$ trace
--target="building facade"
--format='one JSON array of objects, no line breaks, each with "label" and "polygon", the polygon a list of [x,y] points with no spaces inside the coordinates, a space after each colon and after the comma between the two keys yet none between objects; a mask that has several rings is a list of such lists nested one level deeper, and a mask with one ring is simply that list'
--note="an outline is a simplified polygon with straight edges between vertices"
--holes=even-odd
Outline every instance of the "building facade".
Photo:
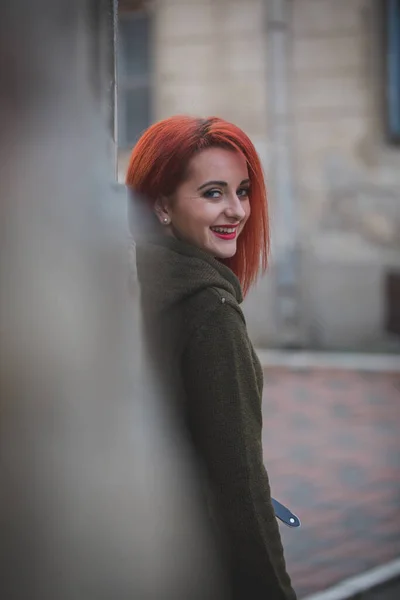
[{"label": "building facade", "polygon": [[129,152],[138,134],[150,123],[173,114],[186,113],[202,116],[219,115],[237,124],[249,134],[260,154],[268,182],[272,235],[270,270],[244,302],[251,336],[257,346],[368,351],[397,351],[400,346],[400,296],[399,292],[400,244],[400,149],[395,129],[400,116],[400,105],[396,92],[400,62],[390,63],[399,53],[397,42],[400,37],[392,26],[400,12],[399,1],[357,0],[154,0],[150,2],[119,0],[119,50],[117,58],[118,152],[118,177],[123,182]]}]

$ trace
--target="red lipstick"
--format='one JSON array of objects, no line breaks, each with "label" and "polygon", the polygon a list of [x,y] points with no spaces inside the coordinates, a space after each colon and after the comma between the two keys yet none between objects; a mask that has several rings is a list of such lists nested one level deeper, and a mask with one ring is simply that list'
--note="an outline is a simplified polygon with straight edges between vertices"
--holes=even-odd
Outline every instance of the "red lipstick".
[{"label": "red lipstick", "polygon": [[231,224],[222,225],[211,227],[212,232],[219,238],[225,240],[232,240],[236,238],[237,232],[238,224],[233,225]]}]

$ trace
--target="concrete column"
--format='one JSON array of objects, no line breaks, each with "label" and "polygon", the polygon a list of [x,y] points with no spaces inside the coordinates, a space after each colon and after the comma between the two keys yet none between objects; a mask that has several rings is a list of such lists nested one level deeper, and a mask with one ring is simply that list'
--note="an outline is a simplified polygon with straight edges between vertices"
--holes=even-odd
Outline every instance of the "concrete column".
[{"label": "concrete column", "polygon": [[272,188],[274,213],[272,251],[275,281],[275,316],[278,320],[279,342],[285,347],[295,347],[300,344],[299,313],[298,264],[297,222],[295,194],[295,189],[293,180],[291,114],[289,80],[288,72],[290,60],[290,26],[287,0],[266,0],[268,75],[267,81],[268,99],[268,125],[270,153],[269,170]]}]

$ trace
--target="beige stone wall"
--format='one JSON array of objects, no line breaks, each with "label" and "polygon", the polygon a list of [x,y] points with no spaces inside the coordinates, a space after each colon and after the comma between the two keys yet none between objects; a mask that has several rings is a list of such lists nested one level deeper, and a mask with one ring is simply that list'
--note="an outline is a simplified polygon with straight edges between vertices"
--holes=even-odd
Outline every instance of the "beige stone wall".
[{"label": "beige stone wall", "polygon": [[292,76],[294,121],[293,144],[298,200],[300,208],[300,237],[303,251],[302,272],[303,302],[303,317],[308,323],[309,344],[324,347],[380,349],[390,347],[391,341],[384,331],[385,309],[384,282],[386,271],[400,265],[400,149],[390,146],[385,138],[382,100],[384,91],[382,73],[384,51],[381,36],[381,3],[371,0],[296,0],[293,4],[293,72]]},{"label": "beige stone wall", "polygon": [[264,155],[267,131],[265,67],[264,0],[155,0],[155,22],[155,118],[160,119],[174,114],[185,113],[203,116],[218,115],[234,122],[248,133]]},{"label": "beige stone wall", "polygon": [[[293,4],[293,66],[294,142],[298,188],[302,201],[302,231],[309,233],[319,229],[321,218],[332,209],[330,197],[346,190],[354,196],[370,194],[370,201],[353,203],[366,230],[359,234],[367,236],[374,231],[378,243],[378,229],[382,231],[382,242],[396,246],[395,231],[391,240],[388,222],[387,232],[382,221],[390,221],[393,215],[384,210],[381,199],[387,204],[400,181],[400,151],[385,140],[384,127],[384,111],[381,100],[384,93],[382,71],[383,46],[380,37],[379,4],[373,0],[297,0]],[[367,208],[376,218],[380,214],[379,224],[369,232],[367,220],[361,218]],[[399,204],[394,199],[393,211],[398,214]],[[373,214],[373,197],[377,200]]]},{"label": "beige stone wall", "polygon": [[363,167],[362,148],[369,144],[374,124],[374,89],[375,85],[371,55],[372,51],[367,10],[370,0],[297,0],[293,5],[293,105],[295,119],[294,132],[294,143],[296,158],[296,174],[299,192],[302,199],[302,225],[304,230],[313,231],[318,224],[324,204],[324,198],[329,190],[331,163],[341,162],[351,171]]}]

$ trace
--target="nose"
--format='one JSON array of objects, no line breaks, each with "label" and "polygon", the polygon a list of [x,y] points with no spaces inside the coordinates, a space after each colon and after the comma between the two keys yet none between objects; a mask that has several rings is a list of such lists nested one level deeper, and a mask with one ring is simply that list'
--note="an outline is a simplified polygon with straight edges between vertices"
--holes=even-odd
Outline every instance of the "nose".
[{"label": "nose", "polygon": [[242,201],[238,197],[235,192],[229,196],[228,204],[225,209],[225,214],[227,217],[236,221],[241,221],[245,218],[246,214]]}]

